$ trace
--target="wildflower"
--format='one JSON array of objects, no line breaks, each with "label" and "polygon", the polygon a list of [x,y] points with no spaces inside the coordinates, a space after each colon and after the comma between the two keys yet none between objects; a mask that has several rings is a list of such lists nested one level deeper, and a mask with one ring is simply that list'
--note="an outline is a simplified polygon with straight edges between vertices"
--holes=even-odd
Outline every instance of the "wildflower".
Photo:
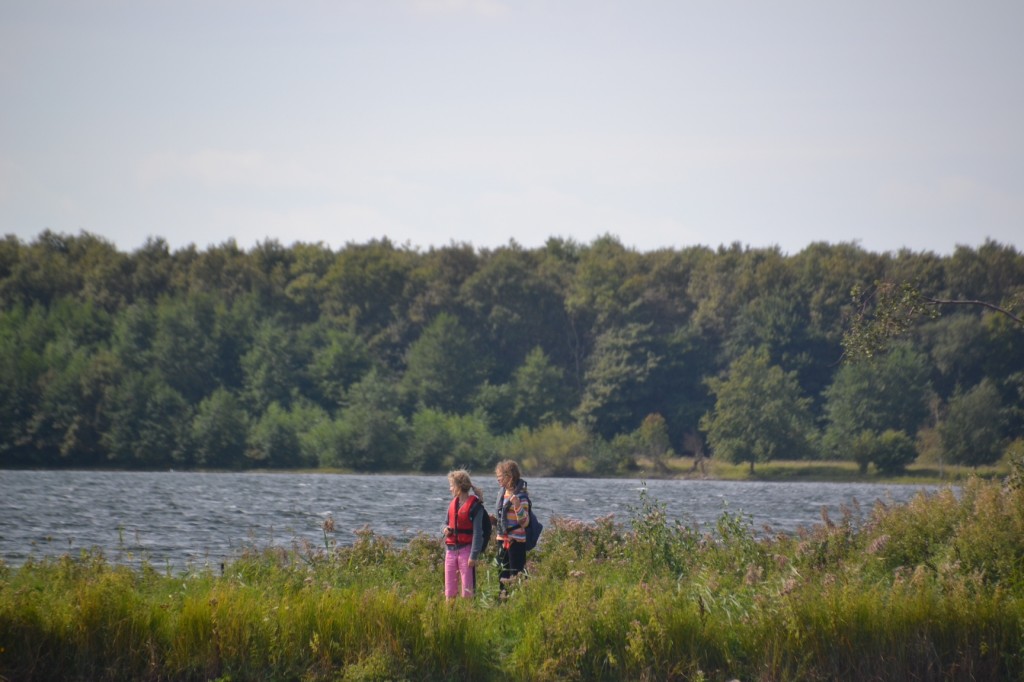
[{"label": "wildflower", "polygon": [[867,549],[867,553],[873,555],[878,554],[883,551],[889,542],[891,536],[884,534],[873,540]]}]

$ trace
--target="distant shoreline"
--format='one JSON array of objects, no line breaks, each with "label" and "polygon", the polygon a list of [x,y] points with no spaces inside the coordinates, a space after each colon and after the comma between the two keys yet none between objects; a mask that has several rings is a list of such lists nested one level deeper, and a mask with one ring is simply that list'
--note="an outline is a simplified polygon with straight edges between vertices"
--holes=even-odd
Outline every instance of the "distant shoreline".
[{"label": "distant shoreline", "polygon": [[[715,481],[852,483],[890,485],[935,485],[961,483],[971,478],[994,479],[1006,476],[1009,472],[1008,466],[1001,464],[976,468],[928,463],[910,465],[904,473],[896,475],[882,475],[872,468],[865,474],[861,474],[855,462],[839,460],[781,460],[756,464],[752,475],[747,464],[731,464],[707,460],[705,472],[694,470],[692,458],[673,458],[662,469],[641,461],[636,469],[612,474],[593,474],[585,472],[533,473],[530,478],[571,478],[661,480],[702,480]],[[169,472],[206,473],[379,475],[407,475],[442,476],[446,472],[384,471],[359,471],[331,468],[305,469],[202,469],[168,469]],[[151,472],[164,470],[151,469],[56,467],[16,467],[0,466],[0,471],[61,471]]]}]

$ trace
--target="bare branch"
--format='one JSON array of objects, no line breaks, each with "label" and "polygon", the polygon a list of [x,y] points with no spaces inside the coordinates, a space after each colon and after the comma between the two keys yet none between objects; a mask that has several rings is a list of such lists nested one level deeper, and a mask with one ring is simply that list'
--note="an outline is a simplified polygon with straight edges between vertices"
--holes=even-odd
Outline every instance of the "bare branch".
[{"label": "bare branch", "polygon": [[938,305],[973,305],[987,308],[1005,315],[1019,324],[1024,325],[1024,320],[1004,308],[988,302],[976,300],[959,300],[937,299],[921,295],[921,298],[928,303]]}]

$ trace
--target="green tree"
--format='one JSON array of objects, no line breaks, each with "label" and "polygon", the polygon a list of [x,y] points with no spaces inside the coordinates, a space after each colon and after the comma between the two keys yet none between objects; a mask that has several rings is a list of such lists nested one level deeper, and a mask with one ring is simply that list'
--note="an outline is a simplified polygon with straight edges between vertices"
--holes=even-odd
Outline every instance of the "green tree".
[{"label": "green tree", "polygon": [[408,425],[398,409],[398,390],[393,384],[375,367],[349,391],[348,404],[340,416],[339,433],[340,450],[338,458],[340,465],[361,471],[386,471],[404,466],[408,441]]},{"label": "green tree", "polygon": [[153,305],[161,296],[177,295],[174,288],[176,263],[165,239],[149,237],[142,246],[131,254],[129,260],[131,267],[131,286],[134,303],[145,302]]},{"label": "green tree", "polygon": [[391,368],[400,364],[403,337],[397,331],[406,325],[406,312],[409,302],[406,293],[416,256],[410,250],[396,248],[388,239],[370,241],[363,245],[349,244],[339,253],[320,283],[322,294],[321,311],[334,319],[352,322],[380,360]]},{"label": "green tree", "polygon": [[469,335],[453,315],[442,313],[425,329],[420,337],[409,347],[405,373],[402,380],[402,391],[422,407],[435,408],[446,412],[461,413],[468,409],[477,386],[483,377],[476,349]]},{"label": "green tree", "polygon": [[486,255],[479,267],[461,286],[459,300],[470,315],[463,323],[478,340],[478,353],[486,353],[491,381],[499,383],[507,382],[515,368],[519,366],[530,351],[539,345],[550,357],[554,352],[565,358],[565,315],[559,280],[554,274],[540,267],[540,260],[536,252],[527,251],[514,244]]},{"label": "green tree", "polygon": [[268,409],[269,405],[276,402],[286,407],[291,403],[293,391],[295,386],[297,369],[302,363],[292,355],[293,337],[287,328],[271,320],[264,320],[257,330],[251,348],[241,357],[241,364],[244,376],[245,397],[253,412],[258,414]]},{"label": "green tree", "polygon": [[584,390],[576,414],[585,427],[609,438],[620,432],[631,431],[637,427],[651,401],[652,380],[662,360],[655,350],[649,325],[630,324],[622,328],[613,328],[599,337],[592,355],[588,358]]},{"label": "green tree", "polygon": [[447,416],[439,410],[425,408],[418,411],[413,415],[411,423],[409,448],[407,461],[414,470],[424,472],[443,471],[446,461],[450,462],[455,448],[455,437],[449,428]]},{"label": "green tree", "polygon": [[514,419],[517,425],[536,427],[555,421],[563,421],[569,418],[571,394],[563,371],[551,363],[542,349],[538,346],[529,353],[521,366],[516,369],[512,379],[512,387],[514,406]]},{"label": "green tree", "polygon": [[579,254],[574,276],[565,297],[565,305],[569,312],[593,327],[594,334],[598,335],[612,328],[650,321],[638,319],[631,314],[633,307],[642,296],[646,283],[644,260],[636,251],[623,246],[620,240],[609,234],[596,239]]},{"label": "green tree", "polygon": [[880,472],[888,474],[900,473],[916,458],[917,454],[914,442],[905,432],[889,429],[880,433],[866,429],[855,437],[850,445],[853,458],[858,464],[861,474],[865,474],[873,462]]},{"label": "green tree", "polygon": [[300,434],[300,427],[287,408],[276,402],[272,402],[254,424],[248,436],[247,456],[254,465],[268,467],[294,467],[302,465]]},{"label": "green tree", "polygon": [[979,311],[1002,316],[1019,326],[1024,327],[1020,312],[1024,304],[1024,256],[1011,247],[1004,247],[989,240],[976,252],[966,247],[959,247],[953,257],[946,262],[947,285],[944,291],[935,292],[936,284],[915,276],[879,278],[868,287],[865,282],[856,284],[851,292],[856,311],[843,337],[844,356],[853,361],[871,357],[888,350],[893,341],[906,336],[923,319],[937,319],[941,309],[955,309]]},{"label": "green tree", "polygon": [[853,283],[869,283],[882,278],[885,264],[883,257],[866,251],[855,243],[828,244],[820,241],[809,245],[802,251],[791,258],[790,265],[794,275],[794,283],[807,309],[808,337],[824,339],[838,353],[844,330],[844,321],[850,318],[854,310],[854,304],[850,297],[850,290]]},{"label": "green tree", "polygon": [[752,473],[756,462],[766,462],[780,457],[801,458],[809,454],[813,430],[809,410],[810,401],[802,395],[795,373],[787,373],[780,367],[771,365],[767,349],[755,349],[743,354],[731,364],[725,377],[708,379],[707,383],[716,400],[714,409],[701,419],[700,427],[706,434],[714,455],[734,463],[748,462]]},{"label": "green tree", "polygon": [[163,376],[165,382],[191,403],[196,404],[214,388],[219,369],[217,348],[213,340],[217,314],[213,299],[207,295],[198,295],[183,299],[161,299],[156,310],[156,325],[152,342],[152,360]]},{"label": "green tree", "polygon": [[879,450],[873,460],[877,468],[884,473],[900,473],[916,459],[917,454],[914,441],[909,435],[901,431],[893,430],[886,430],[880,436],[880,445]]},{"label": "green tree", "polygon": [[247,452],[248,458],[258,465],[279,468],[311,467],[318,465],[322,453],[317,448],[317,442],[310,434],[322,423],[329,421],[329,417],[322,409],[306,400],[295,400],[287,407],[275,402],[263,413],[249,432]]},{"label": "green tree", "polygon": [[372,368],[372,359],[368,346],[360,336],[348,330],[332,330],[323,333],[311,355],[311,359],[305,370],[312,386],[312,396],[326,409],[337,409],[343,404],[348,390],[353,384],[361,379]]},{"label": "green tree", "polygon": [[655,413],[646,416],[640,426],[636,431],[636,439],[642,454],[650,460],[656,469],[663,472],[667,470],[667,459],[674,454],[671,445],[665,419],[662,415]]},{"label": "green tree", "polygon": [[103,462],[96,419],[101,393],[95,389],[91,376],[93,368],[92,355],[85,349],[73,346],[69,339],[62,339],[48,344],[44,358],[48,370],[39,380],[39,403],[34,407],[30,422],[30,430],[33,447],[47,464],[86,466]]},{"label": "green tree", "polygon": [[832,457],[851,458],[850,447],[856,437],[865,430],[878,434],[891,429],[914,436],[929,414],[928,398],[930,394],[929,373],[925,357],[918,351],[906,345],[902,345],[870,362],[842,364],[833,383],[826,391],[825,411],[828,421],[823,442],[826,450]]},{"label": "green tree", "polygon": [[408,452],[408,463],[418,471],[443,471],[455,468],[472,468],[493,464],[496,460],[496,445],[485,421],[476,415],[450,415],[433,409],[424,409],[416,412],[412,419]]},{"label": "green tree", "polygon": [[128,370],[141,372],[151,368],[154,363],[153,345],[158,325],[155,306],[147,303],[136,303],[122,310],[115,320],[110,342],[111,351],[121,365]]},{"label": "green tree", "polygon": [[949,403],[946,418],[939,424],[939,433],[945,455],[950,462],[971,466],[976,466],[994,463],[1001,457],[1005,439],[1004,425],[1005,421],[1004,408],[998,390],[992,381],[986,378],[966,392],[955,394]]},{"label": "green tree", "polygon": [[99,417],[101,412],[105,387],[113,378],[105,370],[111,366],[106,348],[113,323],[109,314],[88,301],[81,303],[65,297],[53,303],[47,313],[46,323],[48,340],[45,344],[42,361],[47,371],[37,379],[38,402],[33,406],[30,422],[30,430],[34,448],[51,464],[84,466],[102,461]]},{"label": "green tree", "polygon": [[105,400],[108,406],[106,417],[108,423],[101,440],[111,464],[131,468],[165,468],[171,466],[190,465],[188,436],[192,415],[188,402],[176,391],[165,382],[161,374],[155,371],[143,372],[129,372],[117,385],[112,386]]},{"label": "green tree", "polygon": [[246,446],[249,427],[249,418],[238,398],[227,389],[218,388],[198,405],[191,427],[191,439],[194,461],[197,466],[217,468],[242,468],[246,463]]},{"label": "green tree", "polygon": [[591,473],[592,467],[589,456],[593,449],[593,440],[589,433],[578,424],[567,424],[551,423],[536,429],[521,427],[500,440],[500,457],[517,460],[523,468],[537,475],[554,476],[574,475]]},{"label": "green tree", "polygon": [[322,300],[321,280],[325,277],[336,257],[330,249],[321,243],[313,244],[295,243],[291,249],[292,253],[289,262],[289,275],[283,293],[291,303],[290,309],[294,318],[306,322],[311,322],[317,319],[320,313]]},{"label": "green tree", "polygon": [[431,247],[416,263],[410,276],[415,285],[411,290],[412,295],[409,305],[409,322],[418,327],[433,319],[442,312],[448,312],[461,318],[465,312],[465,301],[461,292],[465,283],[478,269],[481,258],[469,243],[454,243],[444,247]]}]

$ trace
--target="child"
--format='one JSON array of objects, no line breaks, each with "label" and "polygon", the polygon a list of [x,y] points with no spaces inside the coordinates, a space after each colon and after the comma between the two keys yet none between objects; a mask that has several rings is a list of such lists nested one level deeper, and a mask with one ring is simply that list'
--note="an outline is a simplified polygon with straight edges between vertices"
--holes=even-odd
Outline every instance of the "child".
[{"label": "child", "polygon": [[462,597],[473,597],[475,592],[475,568],[484,543],[482,513],[482,492],[472,484],[468,472],[464,470],[456,470],[448,474],[449,487],[452,497],[448,510],[446,526],[444,530],[446,551],[445,562],[445,596],[449,599],[455,598],[461,592]]},{"label": "child", "polygon": [[515,461],[505,460],[497,464],[495,472],[498,484],[503,488],[499,494],[495,521],[497,529],[496,538],[498,545],[498,558],[500,569],[500,598],[506,597],[506,585],[524,570],[526,558],[526,528],[529,523],[529,515],[530,503],[526,488],[526,482],[521,479],[520,469]]}]

